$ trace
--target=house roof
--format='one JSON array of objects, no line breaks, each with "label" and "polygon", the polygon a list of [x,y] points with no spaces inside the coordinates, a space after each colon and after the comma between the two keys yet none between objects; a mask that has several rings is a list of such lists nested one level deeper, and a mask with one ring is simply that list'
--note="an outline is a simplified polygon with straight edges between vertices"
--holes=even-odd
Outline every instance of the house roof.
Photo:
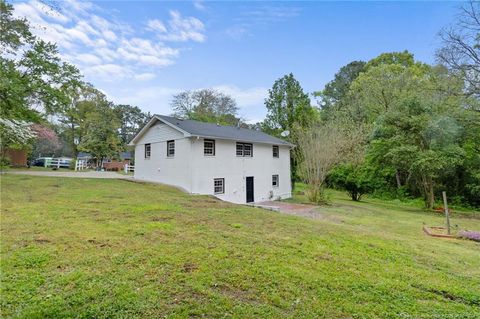
[{"label": "house roof", "polygon": [[[197,136],[207,138],[214,138],[250,142],[280,145],[294,146],[293,144],[265,133],[261,131],[231,126],[218,125],[214,123],[210,123],[191,120],[179,119],[174,117],[161,115],[156,115],[153,117],[191,136]],[[136,139],[144,133],[142,129],[137,136],[133,139],[131,143],[134,143]],[[150,121],[146,126],[146,127],[151,125]]]}]

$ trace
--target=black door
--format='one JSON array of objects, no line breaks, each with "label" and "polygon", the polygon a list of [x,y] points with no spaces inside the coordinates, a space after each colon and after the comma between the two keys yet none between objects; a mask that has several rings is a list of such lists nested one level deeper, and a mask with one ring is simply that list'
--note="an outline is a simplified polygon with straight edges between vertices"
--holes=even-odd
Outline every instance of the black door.
[{"label": "black door", "polygon": [[254,177],[246,177],[246,201],[247,203],[252,202],[254,202]]}]

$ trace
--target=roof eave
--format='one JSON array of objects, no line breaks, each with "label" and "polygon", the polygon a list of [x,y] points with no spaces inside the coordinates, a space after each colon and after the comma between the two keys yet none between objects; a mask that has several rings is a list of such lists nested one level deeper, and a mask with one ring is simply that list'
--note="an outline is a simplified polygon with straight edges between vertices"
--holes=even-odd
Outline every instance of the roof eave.
[{"label": "roof eave", "polygon": [[144,126],[135,136],[128,144],[128,146],[135,146],[137,141],[151,126],[155,120],[161,121],[163,123],[179,131],[184,134],[185,137],[188,137],[192,135],[188,132],[171,123],[170,122],[163,119],[158,115],[154,115]]},{"label": "roof eave", "polygon": [[211,139],[216,139],[233,141],[254,143],[271,145],[288,146],[293,148],[296,145],[287,142],[281,143],[269,142],[254,140],[247,139],[231,138],[218,136],[214,136],[199,134],[192,134],[191,137],[195,137]]}]

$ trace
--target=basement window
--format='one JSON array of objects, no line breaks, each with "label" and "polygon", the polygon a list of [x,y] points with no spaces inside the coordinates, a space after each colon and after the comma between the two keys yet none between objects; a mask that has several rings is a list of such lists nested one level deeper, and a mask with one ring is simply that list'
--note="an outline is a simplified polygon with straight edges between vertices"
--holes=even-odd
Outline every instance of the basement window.
[{"label": "basement window", "polygon": [[174,157],[175,153],[175,141],[173,140],[169,140],[171,141],[167,141],[167,157]]},{"label": "basement window", "polygon": [[213,140],[209,140],[205,139],[204,142],[204,155],[209,156],[214,156],[215,154],[215,141]]},{"label": "basement window", "polygon": [[224,194],[224,178],[215,178],[214,181],[214,194]]},{"label": "basement window", "polygon": [[275,187],[279,187],[279,175],[272,175],[272,186]]},{"label": "basement window", "polygon": [[145,158],[150,158],[151,156],[151,144],[145,144],[144,155]]}]

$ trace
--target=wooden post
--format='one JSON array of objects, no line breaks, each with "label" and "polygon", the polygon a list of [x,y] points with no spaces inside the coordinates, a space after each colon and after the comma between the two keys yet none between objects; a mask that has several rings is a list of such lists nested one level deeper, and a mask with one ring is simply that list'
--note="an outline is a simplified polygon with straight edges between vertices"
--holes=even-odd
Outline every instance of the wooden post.
[{"label": "wooden post", "polygon": [[449,211],[447,201],[446,192],[444,191],[442,191],[443,200],[444,204],[444,210],[446,219],[447,231],[448,235],[450,235],[450,228]]}]

